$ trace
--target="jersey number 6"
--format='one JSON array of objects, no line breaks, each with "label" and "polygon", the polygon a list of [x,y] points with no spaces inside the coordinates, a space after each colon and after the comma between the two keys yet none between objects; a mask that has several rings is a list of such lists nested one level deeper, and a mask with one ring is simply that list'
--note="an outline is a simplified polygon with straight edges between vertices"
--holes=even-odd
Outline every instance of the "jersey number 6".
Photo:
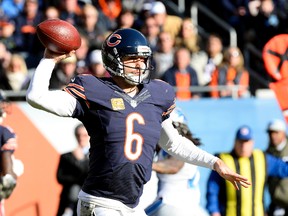
[{"label": "jersey number 6", "polygon": [[[128,116],[126,120],[126,138],[124,148],[124,152],[126,157],[130,160],[135,160],[139,158],[142,152],[142,148],[144,141],[143,137],[139,133],[135,133],[133,129],[134,129],[134,121],[136,121],[139,123],[137,124],[145,125],[145,122],[143,117],[138,113],[133,113],[129,115]],[[133,143],[135,143],[134,147],[133,148]]]}]

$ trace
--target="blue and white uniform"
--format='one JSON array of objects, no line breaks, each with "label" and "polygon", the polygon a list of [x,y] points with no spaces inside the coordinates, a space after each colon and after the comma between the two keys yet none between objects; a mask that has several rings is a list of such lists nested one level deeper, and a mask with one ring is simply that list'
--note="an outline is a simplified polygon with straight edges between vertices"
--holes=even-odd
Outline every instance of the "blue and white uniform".
[{"label": "blue and white uniform", "polygon": [[[180,171],[175,174],[162,174],[158,173],[157,175],[159,179],[158,190],[158,198],[162,198],[164,204],[171,205],[184,210],[188,208],[194,210],[200,205],[200,191],[199,186],[200,174],[197,166],[186,163],[184,165],[180,170]],[[163,160],[169,156],[165,151],[161,149],[159,155],[159,160]]]},{"label": "blue and white uniform", "polygon": [[[158,180],[158,191],[156,201],[146,208],[146,213],[150,216],[163,216],[167,215],[182,216],[208,216],[207,212],[200,206],[200,189],[199,185],[200,177],[200,173],[197,166],[187,163],[183,163],[183,166],[176,169],[180,169],[174,174],[167,174],[160,169],[157,173]],[[177,108],[171,112],[170,118],[175,125],[180,131],[180,134],[184,133],[184,129],[180,129],[182,127],[176,125],[180,123],[187,126],[186,133],[190,131],[188,127],[188,123],[186,118],[181,109]],[[161,148],[157,155],[157,161],[167,163],[171,163],[171,155]],[[175,168],[178,165],[174,164]]]}]

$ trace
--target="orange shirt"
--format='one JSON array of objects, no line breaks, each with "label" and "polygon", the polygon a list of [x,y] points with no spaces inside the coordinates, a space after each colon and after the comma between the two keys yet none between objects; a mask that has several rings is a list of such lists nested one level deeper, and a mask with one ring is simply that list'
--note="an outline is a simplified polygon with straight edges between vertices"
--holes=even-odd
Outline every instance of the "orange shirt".
[{"label": "orange shirt", "polygon": [[176,98],[180,100],[187,100],[191,99],[190,82],[190,74],[188,73],[183,73],[177,72],[175,75],[176,83],[176,87],[179,88],[177,92],[176,93]]},{"label": "orange shirt", "polygon": [[110,6],[108,5],[106,0],[99,0],[98,2],[100,7],[101,7],[102,12],[108,17],[113,20],[114,19],[118,17],[122,9],[122,5],[121,0],[114,0],[114,7],[112,8],[108,7]]},{"label": "orange shirt", "polygon": [[[241,97],[245,91],[249,86],[249,74],[247,70],[244,70],[239,80],[239,83],[235,84],[234,82],[236,78],[237,74],[237,72],[233,67],[232,69],[231,67],[227,69],[226,78],[226,83],[224,84],[219,84],[219,70],[218,68],[213,72],[211,81],[209,85],[211,87],[221,85],[240,85],[244,87],[245,88],[238,91],[238,96]],[[211,93],[211,97],[215,98],[219,98],[220,97],[219,92],[218,90],[212,90]]]}]

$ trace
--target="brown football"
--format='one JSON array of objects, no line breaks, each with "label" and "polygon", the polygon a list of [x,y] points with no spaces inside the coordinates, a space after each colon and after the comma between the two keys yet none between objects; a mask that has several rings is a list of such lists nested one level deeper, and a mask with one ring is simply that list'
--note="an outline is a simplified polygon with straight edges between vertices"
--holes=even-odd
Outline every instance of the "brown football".
[{"label": "brown football", "polygon": [[37,25],[37,34],[39,39],[44,46],[45,47],[50,50],[57,53],[67,53],[73,50],[77,50],[80,47],[81,43],[81,39],[79,33],[75,27],[73,25],[66,21],[59,19],[49,19],[44,21]]}]

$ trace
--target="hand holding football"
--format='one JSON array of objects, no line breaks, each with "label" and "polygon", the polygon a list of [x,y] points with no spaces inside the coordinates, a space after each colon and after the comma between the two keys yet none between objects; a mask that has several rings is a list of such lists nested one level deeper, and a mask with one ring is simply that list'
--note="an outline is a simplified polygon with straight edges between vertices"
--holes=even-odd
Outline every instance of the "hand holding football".
[{"label": "hand holding football", "polygon": [[48,49],[56,53],[62,54],[67,53],[68,53],[73,50],[77,50],[81,45],[81,38],[78,31],[77,30],[73,25],[66,21],[59,19],[49,19],[42,22],[37,26],[36,31],[39,39],[44,46]]}]

